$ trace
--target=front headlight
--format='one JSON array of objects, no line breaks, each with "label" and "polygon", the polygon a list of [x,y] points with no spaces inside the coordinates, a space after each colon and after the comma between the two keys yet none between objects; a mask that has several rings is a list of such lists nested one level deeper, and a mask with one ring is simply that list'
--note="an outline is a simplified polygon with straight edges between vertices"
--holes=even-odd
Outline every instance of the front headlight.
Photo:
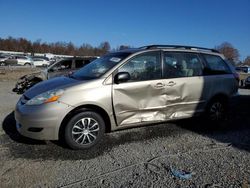
[{"label": "front headlight", "polygon": [[48,103],[52,102],[57,101],[64,92],[64,90],[62,89],[56,89],[48,91],[36,96],[28,101],[27,101],[26,105],[38,105],[46,103]]}]

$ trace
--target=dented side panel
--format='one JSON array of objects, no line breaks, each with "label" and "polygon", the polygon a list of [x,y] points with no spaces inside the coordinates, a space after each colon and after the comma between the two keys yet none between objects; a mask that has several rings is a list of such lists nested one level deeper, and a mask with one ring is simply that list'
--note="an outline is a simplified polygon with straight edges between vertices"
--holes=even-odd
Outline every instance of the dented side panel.
[{"label": "dented side panel", "polygon": [[205,102],[205,96],[202,92],[204,88],[203,87],[204,82],[203,77],[190,77],[188,78],[183,78],[167,79],[148,81],[143,81],[130,83],[116,84],[113,85],[113,103],[117,122],[118,126],[125,126],[143,123],[148,122],[155,122],[164,121],[170,119],[177,119],[185,117],[190,117],[196,112],[202,111],[205,105],[201,105]]},{"label": "dented side panel", "polygon": [[165,87],[160,87],[162,88],[157,87],[157,83],[164,83],[164,80],[155,80],[151,81],[132,82],[120,84],[113,84],[113,103],[117,122],[118,126],[121,126],[131,124],[135,124],[143,122],[152,121],[161,121],[165,119],[164,108],[164,104],[166,100]]},{"label": "dented side panel", "polygon": [[[166,96],[167,96],[165,112],[166,116],[166,119],[176,119],[190,117],[194,115],[196,113],[203,111],[205,104],[207,96],[203,94],[204,88],[204,78],[200,76],[196,77],[188,77],[180,78],[166,79]],[[169,83],[174,83],[174,85],[173,85]]]}]

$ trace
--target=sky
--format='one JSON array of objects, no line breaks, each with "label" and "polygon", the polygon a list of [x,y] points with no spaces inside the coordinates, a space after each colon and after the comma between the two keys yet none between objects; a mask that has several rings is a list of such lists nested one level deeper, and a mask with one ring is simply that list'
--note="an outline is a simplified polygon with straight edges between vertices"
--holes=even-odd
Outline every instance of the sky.
[{"label": "sky", "polygon": [[173,44],[198,46],[212,48],[219,45],[224,42],[229,42],[239,51],[241,61],[250,54],[250,0],[43,0],[39,1],[33,0],[0,0],[0,38],[6,38],[10,36],[17,38],[22,37],[32,41],[40,39],[44,42],[55,42],[59,41],[68,42],[72,42],[78,46],[84,43],[90,44],[97,47],[101,42],[108,41],[113,49],[121,45],[129,45],[135,47],[153,44]]}]

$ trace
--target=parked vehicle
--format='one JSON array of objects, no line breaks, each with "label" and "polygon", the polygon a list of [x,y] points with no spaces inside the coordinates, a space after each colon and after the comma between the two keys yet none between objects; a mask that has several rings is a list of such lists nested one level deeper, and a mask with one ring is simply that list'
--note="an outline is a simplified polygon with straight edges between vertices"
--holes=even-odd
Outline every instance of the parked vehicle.
[{"label": "parked vehicle", "polygon": [[8,61],[9,57],[10,56],[0,55],[0,64],[1,66],[5,66],[8,65],[6,62],[7,59]]},{"label": "parked vehicle", "polygon": [[248,76],[245,80],[245,86],[246,88],[250,88],[250,76]]},{"label": "parked vehicle", "polygon": [[224,57],[215,50],[210,49],[186,46],[152,45],[136,49],[130,49],[108,54],[96,60],[85,66],[68,77],[59,77],[39,83],[25,92],[16,105],[15,115],[18,131],[23,135],[32,138],[42,140],[53,140],[64,139],[68,146],[74,149],[86,149],[95,145],[100,142],[106,132],[132,127],[155,123],[159,123],[171,120],[187,118],[205,113],[207,119],[203,121],[210,120],[213,124],[220,123],[225,118],[229,99],[238,93],[238,78],[235,71],[224,59]]},{"label": "parked vehicle", "polygon": [[247,73],[250,73],[250,66],[238,66],[240,67],[236,67],[236,71]]},{"label": "parked vehicle", "polygon": [[63,59],[50,65],[49,67],[37,72],[23,76],[18,80],[13,91],[17,93],[17,94],[21,94],[25,92],[28,89],[38,83],[44,80],[59,76],[66,75],[70,74],[86,65],[95,59],[97,58],[95,57],[83,57],[85,58],[78,57],[74,57],[76,58],[71,58]]},{"label": "parked vehicle", "polygon": [[245,84],[246,78],[250,76],[250,67],[248,66],[239,66],[235,68],[239,75],[239,84],[241,87],[245,87]]},{"label": "parked vehicle", "polygon": [[37,58],[43,59],[47,61],[49,61],[49,58],[44,56],[32,56],[32,59]]},{"label": "parked vehicle", "polygon": [[12,56],[6,60],[5,61],[6,64],[9,65],[16,65],[29,66],[33,66],[33,61],[30,57],[24,56]]},{"label": "parked vehicle", "polygon": [[42,58],[39,58],[36,57],[32,58],[33,60],[34,67],[35,65],[36,67],[39,66],[49,66],[50,64],[50,62],[49,61]]}]

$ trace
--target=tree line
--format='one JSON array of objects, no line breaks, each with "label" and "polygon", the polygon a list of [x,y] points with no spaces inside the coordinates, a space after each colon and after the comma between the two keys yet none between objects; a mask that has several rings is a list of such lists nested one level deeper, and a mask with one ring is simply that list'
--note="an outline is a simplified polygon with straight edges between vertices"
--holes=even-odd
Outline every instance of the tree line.
[{"label": "tree line", "polygon": [[[85,43],[78,47],[71,42],[57,42],[53,43],[42,42],[40,39],[33,42],[24,38],[17,38],[9,37],[5,39],[0,37],[0,50],[13,51],[18,51],[26,53],[49,53],[62,55],[83,56],[100,56],[106,54],[107,52],[120,50],[125,49],[131,47],[126,45],[121,45],[115,49],[111,49],[109,42],[105,41],[101,43],[96,48],[89,44]],[[247,56],[247,58],[241,62],[239,59],[240,55],[238,50],[233,45],[228,42],[226,42],[214,47],[221,53],[234,65],[239,64],[246,65],[250,65],[250,56]]]},{"label": "tree line", "polygon": [[89,44],[83,44],[79,47],[78,47],[71,42],[57,42],[53,43],[42,42],[40,39],[33,42],[24,38],[17,38],[9,37],[5,39],[4,38],[0,38],[0,50],[10,51],[14,51],[28,53],[49,53],[62,55],[83,56],[100,56],[110,51],[111,49],[109,42],[106,41],[101,43],[100,44],[99,46],[95,47]]}]

